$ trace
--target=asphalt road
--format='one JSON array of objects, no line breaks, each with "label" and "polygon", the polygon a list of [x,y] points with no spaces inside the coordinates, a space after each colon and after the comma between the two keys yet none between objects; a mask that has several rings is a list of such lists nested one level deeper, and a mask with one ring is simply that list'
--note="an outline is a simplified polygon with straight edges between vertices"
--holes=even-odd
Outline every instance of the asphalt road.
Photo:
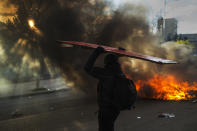
[{"label": "asphalt road", "polygon": [[[73,91],[66,91],[54,93],[14,99],[0,100],[0,131],[97,131],[97,117],[94,112],[97,110],[97,107],[95,99],[85,97],[84,94],[76,93],[71,92]],[[175,102],[155,100],[138,100],[136,104],[136,109],[132,109],[131,111],[123,111],[118,118],[115,125],[116,131],[197,131],[197,115],[196,111],[197,107],[197,103],[193,103],[190,101]],[[164,112],[172,113],[176,116],[173,118],[159,118],[158,115]],[[17,115],[13,117],[13,112],[18,112],[18,117]]]}]

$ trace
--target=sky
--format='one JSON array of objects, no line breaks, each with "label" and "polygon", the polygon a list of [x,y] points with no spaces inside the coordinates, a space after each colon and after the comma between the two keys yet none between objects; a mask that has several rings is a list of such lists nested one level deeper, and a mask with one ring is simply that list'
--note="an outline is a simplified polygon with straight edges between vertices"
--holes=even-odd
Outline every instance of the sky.
[{"label": "sky", "polygon": [[[179,34],[190,33],[197,33],[197,16],[196,18],[197,10],[197,0],[166,0],[166,9],[164,7],[164,0],[113,0],[115,5],[118,6],[122,4],[127,2],[137,4],[141,4],[145,6],[149,10],[148,17],[150,23],[156,22],[157,18],[160,16],[165,16],[165,18],[176,18],[178,21],[178,32]],[[163,10],[165,9],[165,11]]]}]

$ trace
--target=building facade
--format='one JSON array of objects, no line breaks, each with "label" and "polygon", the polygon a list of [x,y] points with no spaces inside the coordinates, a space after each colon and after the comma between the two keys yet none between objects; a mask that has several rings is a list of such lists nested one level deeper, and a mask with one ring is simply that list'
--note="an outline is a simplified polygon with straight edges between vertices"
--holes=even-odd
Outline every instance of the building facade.
[{"label": "building facade", "polygon": [[159,18],[158,21],[157,26],[158,34],[161,38],[163,42],[168,41],[174,40],[177,36],[177,23],[178,23],[176,19],[174,18],[163,19],[163,17]]},{"label": "building facade", "polygon": [[180,35],[183,39],[191,41],[189,42],[194,44],[197,45],[197,34],[180,34]]},{"label": "building facade", "polygon": [[177,27],[178,21],[174,18],[163,19],[162,17],[158,19],[157,28],[158,35],[160,36],[161,40],[161,42],[174,41],[176,41],[178,39],[185,40],[189,40],[189,42],[195,46],[195,49],[197,49],[197,34],[177,34]]},{"label": "building facade", "polygon": [[177,23],[178,23],[176,19],[174,18],[167,18],[169,19],[165,19],[164,22],[164,31],[163,29],[164,40],[167,41],[175,40],[177,36]]}]

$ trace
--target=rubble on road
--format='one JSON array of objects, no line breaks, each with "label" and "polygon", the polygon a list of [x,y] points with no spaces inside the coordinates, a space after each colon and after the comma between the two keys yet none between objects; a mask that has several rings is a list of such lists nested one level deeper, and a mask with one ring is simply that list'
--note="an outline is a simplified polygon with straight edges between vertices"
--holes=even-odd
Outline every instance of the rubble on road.
[{"label": "rubble on road", "polygon": [[157,116],[160,118],[175,118],[175,115],[172,113],[162,113]]},{"label": "rubble on road", "polygon": [[20,117],[24,115],[21,113],[20,112],[17,108],[16,110],[11,113],[11,117],[14,118]]}]

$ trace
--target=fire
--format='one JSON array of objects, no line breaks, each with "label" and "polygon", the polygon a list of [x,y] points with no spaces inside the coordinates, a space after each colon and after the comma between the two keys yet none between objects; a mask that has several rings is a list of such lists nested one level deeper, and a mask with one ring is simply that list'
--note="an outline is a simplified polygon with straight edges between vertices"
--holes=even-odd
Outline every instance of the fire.
[{"label": "fire", "polygon": [[156,74],[150,79],[146,81],[139,80],[136,82],[136,86],[138,93],[140,97],[151,98],[155,99],[172,100],[188,100],[193,98],[197,96],[193,93],[197,91],[197,82],[190,83],[188,82],[181,82],[177,80],[175,76],[171,75],[160,75]]}]

